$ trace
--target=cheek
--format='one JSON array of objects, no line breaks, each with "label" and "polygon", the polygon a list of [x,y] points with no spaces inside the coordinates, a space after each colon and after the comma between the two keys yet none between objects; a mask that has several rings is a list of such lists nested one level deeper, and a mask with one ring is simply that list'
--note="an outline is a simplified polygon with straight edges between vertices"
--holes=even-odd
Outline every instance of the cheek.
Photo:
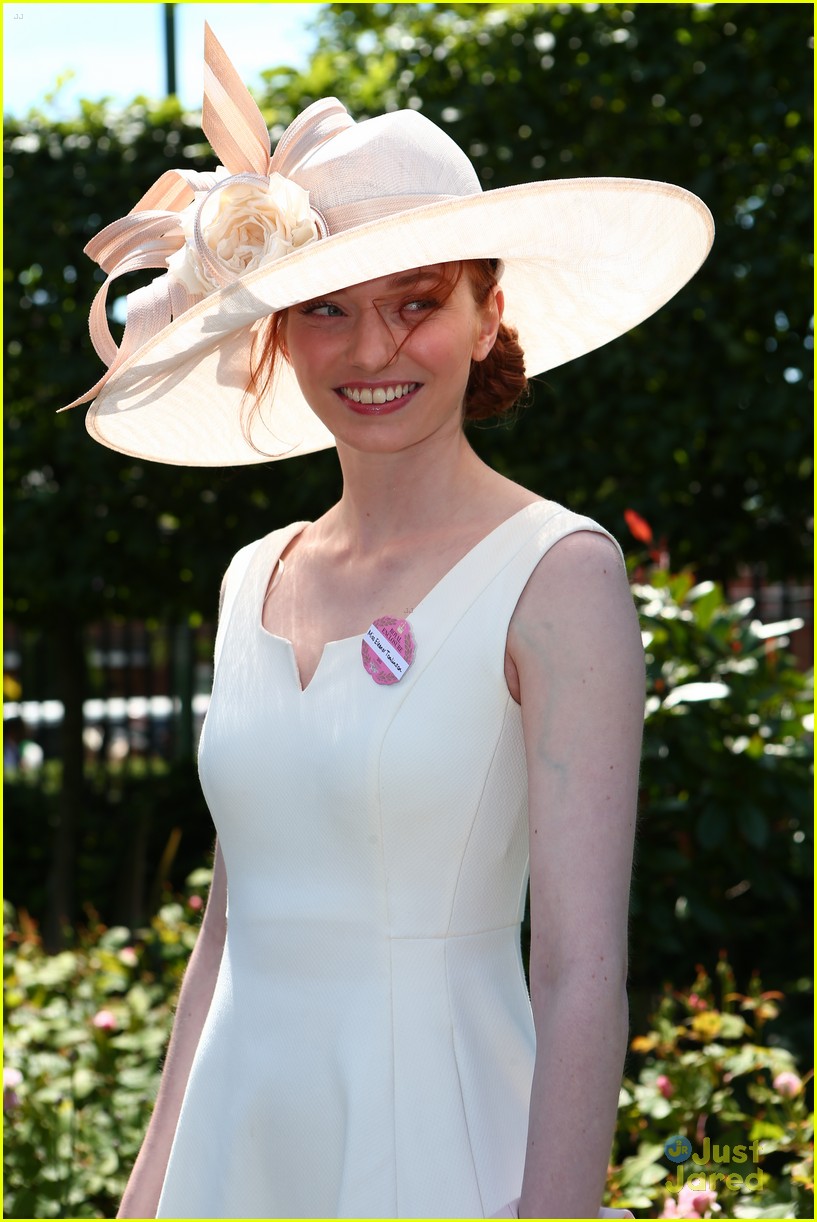
[{"label": "cheek", "polygon": [[426,368],[440,375],[449,374],[453,376],[460,370],[470,368],[470,363],[474,337],[463,327],[454,328],[440,327],[436,328],[420,326],[405,344],[406,353]]},{"label": "cheek", "polygon": [[309,372],[319,364],[321,355],[325,350],[326,346],[315,342],[316,337],[307,330],[296,323],[284,327],[282,334],[282,348],[283,352],[299,379],[304,378],[308,379]]}]

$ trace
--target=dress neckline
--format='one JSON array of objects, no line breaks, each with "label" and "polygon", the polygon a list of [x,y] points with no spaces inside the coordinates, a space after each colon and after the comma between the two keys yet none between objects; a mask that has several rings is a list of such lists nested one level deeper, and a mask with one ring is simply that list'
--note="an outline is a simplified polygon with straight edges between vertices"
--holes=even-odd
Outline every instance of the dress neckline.
[{"label": "dress neckline", "polygon": [[[298,529],[284,528],[284,536],[272,568],[267,559],[261,566],[263,579],[260,607],[256,607],[255,620],[259,631],[267,639],[278,642],[288,649],[296,684],[302,696],[311,691],[322,667],[328,651],[333,648],[347,645],[351,642],[360,643],[369,625],[352,635],[325,642],[316,667],[307,685],[303,685],[294,644],[290,639],[271,632],[263,626],[263,615],[267,595],[283,571],[282,553],[285,547],[311,524],[309,520],[294,524]],[[432,586],[413,608],[411,615],[416,617],[444,586],[448,585],[462,568],[473,561],[473,557],[500,532],[539,507],[554,508],[553,503],[541,498],[523,507],[506,518],[469,548]],[[275,531],[264,539],[260,552],[264,555],[266,544],[282,532]]]}]

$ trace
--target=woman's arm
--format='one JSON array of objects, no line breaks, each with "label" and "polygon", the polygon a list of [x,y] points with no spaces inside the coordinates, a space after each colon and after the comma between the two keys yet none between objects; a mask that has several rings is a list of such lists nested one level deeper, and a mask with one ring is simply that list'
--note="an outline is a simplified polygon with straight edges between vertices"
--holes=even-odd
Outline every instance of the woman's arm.
[{"label": "woman's arm", "polygon": [[644,703],[644,659],[639,627],[625,573],[613,545],[602,535],[582,531],[559,541],[541,561],[521,597],[508,634],[509,655],[518,672],[528,770],[531,877],[531,933],[530,986],[537,1041],[520,1217],[595,1217],[599,1214],[614,1130],[628,1029],[626,990],[628,906]]},{"label": "woman's arm", "polygon": [[117,1217],[122,1218],[155,1218],[173,1139],[190,1070],[212,997],[221,960],[226,931],[227,888],[225,867],[219,846],[216,844],[213,879],[200,931],[186,970],[179,997],[173,1029],[156,1103],[146,1135],[123,1197]]}]

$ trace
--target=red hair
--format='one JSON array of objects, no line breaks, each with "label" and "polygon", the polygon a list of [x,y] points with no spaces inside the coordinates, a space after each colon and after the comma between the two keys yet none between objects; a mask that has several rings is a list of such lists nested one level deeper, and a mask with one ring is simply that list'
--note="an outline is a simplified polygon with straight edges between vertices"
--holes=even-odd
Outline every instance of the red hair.
[{"label": "red hair", "polygon": [[[506,414],[517,404],[528,388],[522,347],[518,343],[518,330],[501,322],[493,347],[482,361],[472,361],[464,402],[464,420],[481,420]],[[461,265],[470,281],[475,301],[480,306],[484,305],[492,289],[497,284],[495,260],[472,260]]]}]

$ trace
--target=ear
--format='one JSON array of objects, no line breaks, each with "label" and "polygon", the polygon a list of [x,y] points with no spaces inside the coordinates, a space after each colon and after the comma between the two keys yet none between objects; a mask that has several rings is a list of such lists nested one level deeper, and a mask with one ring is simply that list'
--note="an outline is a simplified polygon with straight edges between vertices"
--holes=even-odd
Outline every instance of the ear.
[{"label": "ear", "polygon": [[476,340],[472,352],[472,360],[481,361],[485,359],[493,347],[495,342],[504,311],[504,295],[499,285],[494,285],[482,308]]}]

